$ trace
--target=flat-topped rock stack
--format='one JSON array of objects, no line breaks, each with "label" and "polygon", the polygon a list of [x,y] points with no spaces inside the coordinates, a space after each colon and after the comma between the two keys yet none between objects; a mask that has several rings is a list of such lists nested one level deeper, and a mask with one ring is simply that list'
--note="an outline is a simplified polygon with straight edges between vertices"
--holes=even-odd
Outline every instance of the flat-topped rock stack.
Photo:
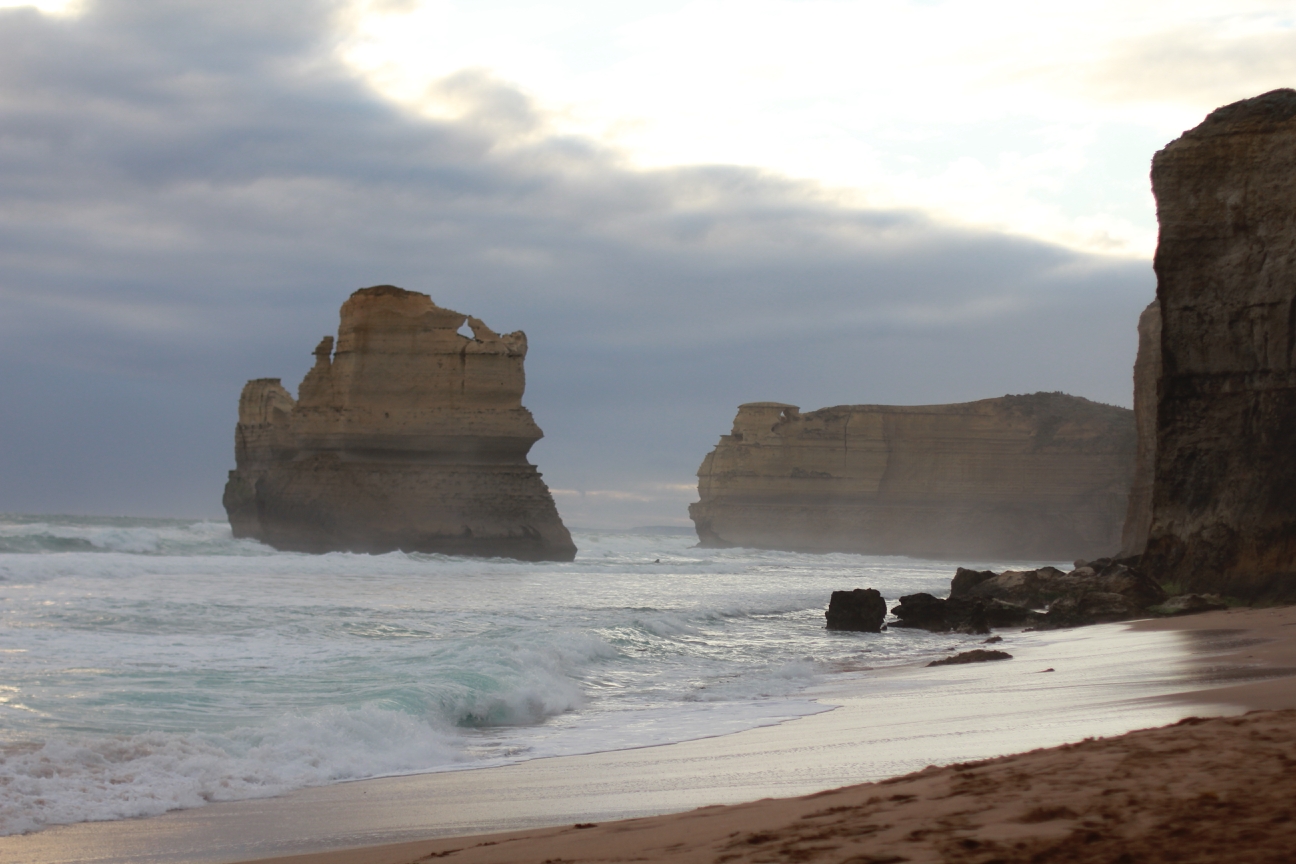
[{"label": "flat-topped rock stack", "polygon": [[1156,437],[1150,520],[1142,566],[1151,576],[1186,590],[1215,591],[1245,599],[1296,599],[1296,92],[1287,88],[1225,106],[1156,154],[1151,171],[1161,233],[1155,259],[1161,322],[1159,387],[1156,393]]},{"label": "flat-topped rock stack", "polygon": [[[337,342],[327,335],[315,350],[316,362],[301,384],[297,401],[275,378],[249,381],[241,395],[236,433],[236,470],[231,472],[223,500],[236,537],[252,537],[280,549],[312,552],[345,551],[378,553],[397,550],[508,557],[531,560],[572,560],[576,550],[538,470],[526,460],[530,448],[543,434],[522,402],[527,339],[522,331],[499,335],[477,319],[438,306],[426,295],[386,285],[358,290],[343,304]],[[456,332],[467,322],[473,337]]]},{"label": "flat-topped rock stack", "polygon": [[698,472],[700,500],[689,508],[703,545],[943,557],[963,556],[1015,560],[1068,560],[1095,549],[1119,550],[1135,458],[1136,440],[1133,411],[1058,393],[1040,393],[949,405],[911,406],[847,405],[802,414],[796,406],[779,403],[751,403],[740,406],[732,431],[706,456]]}]

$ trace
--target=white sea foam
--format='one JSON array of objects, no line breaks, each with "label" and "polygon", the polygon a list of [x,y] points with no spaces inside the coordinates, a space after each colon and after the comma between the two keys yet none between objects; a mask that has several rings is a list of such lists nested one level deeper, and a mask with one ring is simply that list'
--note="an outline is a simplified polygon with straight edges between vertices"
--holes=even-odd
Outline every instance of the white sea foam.
[{"label": "white sea foam", "polygon": [[732,732],[822,709],[796,694],[842,670],[891,663],[949,647],[953,637],[898,631],[871,635],[826,633],[822,611],[831,589],[876,586],[889,601],[917,590],[941,592],[951,576],[949,564],[845,555],[694,549],[686,536],[579,535],[577,561],[533,563],[426,555],[294,555],[233,538],[224,522],[0,516],[0,833],[22,832],[57,823],[148,815],[214,801],[273,795],[301,787],[380,775],[491,765],[528,758],[663,743]]},{"label": "white sea foam", "polygon": [[285,719],[262,728],[239,727],[224,734],[188,734],[147,732],[130,735],[84,735],[55,738],[41,744],[10,745],[0,757],[0,831],[7,834],[31,831],[50,824],[156,815],[173,809],[199,806],[209,802],[270,796],[301,787],[384,774],[443,768],[466,760],[451,731],[395,711],[363,709],[323,711],[313,716]]}]

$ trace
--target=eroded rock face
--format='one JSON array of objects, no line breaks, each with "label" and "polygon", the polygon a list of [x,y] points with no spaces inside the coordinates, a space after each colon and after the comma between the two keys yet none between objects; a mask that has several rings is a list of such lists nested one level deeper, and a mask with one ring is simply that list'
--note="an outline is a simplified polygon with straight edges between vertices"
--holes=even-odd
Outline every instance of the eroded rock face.
[{"label": "eroded rock face", "polygon": [[1296,597],[1296,90],[1280,90],[1221,108],[1154,156],[1152,174],[1161,232],[1155,262],[1162,319],[1162,369],[1156,417],[1157,434],[1151,522],[1143,566],[1154,577],[1181,590],[1221,593],[1247,599]]},{"label": "eroded rock face", "polygon": [[1067,574],[1052,567],[1021,571],[1010,570],[997,574],[992,571],[973,571],[959,567],[951,584],[950,599],[967,599],[977,597],[1000,600],[1009,603],[1033,609],[1043,608],[1056,599],[1066,594],[1069,589]]},{"label": "eroded rock face", "polygon": [[[302,382],[297,401],[274,378],[249,381],[241,395],[236,438],[236,470],[231,472],[223,500],[236,537],[252,537],[285,550],[380,552],[397,550],[512,557],[531,560],[572,560],[576,551],[549,492],[526,453],[543,434],[521,402],[527,342],[521,331],[500,336],[476,319],[435,305],[428,296],[387,285],[357,290],[343,305],[335,352],[333,337],[325,337],[315,350],[316,363]],[[456,332],[467,321],[473,338]]]},{"label": "eroded rock face", "polygon": [[1156,423],[1157,383],[1161,374],[1161,318],[1159,302],[1154,300],[1141,314],[1138,324],[1139,344],[1133,373],[1134,383],[1134,408],[1137,436],[1137,451],[1134,473],[1122,536],[1121,553],[1123,557],[1141,555],[1146,546],[1152,513],[1152,493],[1156,451]]},{"label": "eroded rock face", "polygon": [[1133,411],[1058,393],[1039,393],[950,405],[920,406],[839,406],[802,414],[796,406],[779,403],[753,403],[740,406],[732,431],[706,456],[698,472],[700,500],[689,508],[703,545],[946,557],[962,556],[1007,559],[1069,559],[1097,549],[1118,550],[1136,451]]},{"label": "eroded rock face", "polygon": [[1158,615],[1167,616],[1181,616],[1228,609],[1227,603],[1218,595],[1205,595],[1189,593],[1172,597],[1158,605],[1151,607],[1148,611]]}]

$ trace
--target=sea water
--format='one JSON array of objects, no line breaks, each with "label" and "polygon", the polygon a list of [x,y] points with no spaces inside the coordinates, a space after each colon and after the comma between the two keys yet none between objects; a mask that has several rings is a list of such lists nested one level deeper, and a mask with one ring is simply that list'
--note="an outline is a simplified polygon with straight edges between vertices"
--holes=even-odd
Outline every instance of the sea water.
[{"label": "sea water", "polygon": [[575,532],[579,553],[572,563],[538,563],[399,553],[376,555],[283,553],[233,536],[225,522],[0,515],[0,834],[27,832],[52,824],[134,817],[360,778],[491,766],[532,758],[637,747],[729,733],[827,709],[801,692],[838,674],[910,662],[960,647],[976,639],[895,629],[878,635],[825,631],[824,612],[831,590],[875,586],[889,602],[916,591],[946,594],[954,565],[901,558],[697,548],[691,535]]}]

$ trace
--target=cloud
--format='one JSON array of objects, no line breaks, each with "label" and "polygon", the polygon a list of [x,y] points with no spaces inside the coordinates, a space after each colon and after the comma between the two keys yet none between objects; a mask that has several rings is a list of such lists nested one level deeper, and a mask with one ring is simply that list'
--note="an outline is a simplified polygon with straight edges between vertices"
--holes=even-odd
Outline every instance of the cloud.
[{"label": "cloud", "polygon": [[940,402],[1056,388],[1128,405],[1137,313],[1153,294],[1147,263],[1104,259],[1025,239],[945,225],[919,212],[846,207],[832,190],[753,169],[714,165],[632,171],[614,148],[556,131],[528,95],[477,70],[460,71],[436,84],[457,105],[452,117],[418,117],[382,98],[336,58],[338,4],[298,0],[273,5],[102,1],[75,18],[0,9],[0,359],[8,372],[0,381],[0,510],[215,515],[231,450],[238,390],[246,378],[276,375],[295,388],[321,335],[335,331],[338,305],[356,287],[386,282],[429,293],[440,304],[479,316],[497,330],[525,329],[530,337],[527,402],[547,434],[532,457],[559,490],[619,490],[653,500],[589,511],[629,525],[678,521],[693,471],[744,401],[770,398],[813,407],[854,402]]},{"label": "cloud", "polygon": [[1120,40],[1111,47],[1108,57],[1090,72],[1087,83],[1099,97],[1107,100],[1141,102],[1174,101],[1206,109],[1291,85],[1296,79],[1296,29],[1243,33],[1232,33],[1204,25],[1186,26],[1133,39]]}]

